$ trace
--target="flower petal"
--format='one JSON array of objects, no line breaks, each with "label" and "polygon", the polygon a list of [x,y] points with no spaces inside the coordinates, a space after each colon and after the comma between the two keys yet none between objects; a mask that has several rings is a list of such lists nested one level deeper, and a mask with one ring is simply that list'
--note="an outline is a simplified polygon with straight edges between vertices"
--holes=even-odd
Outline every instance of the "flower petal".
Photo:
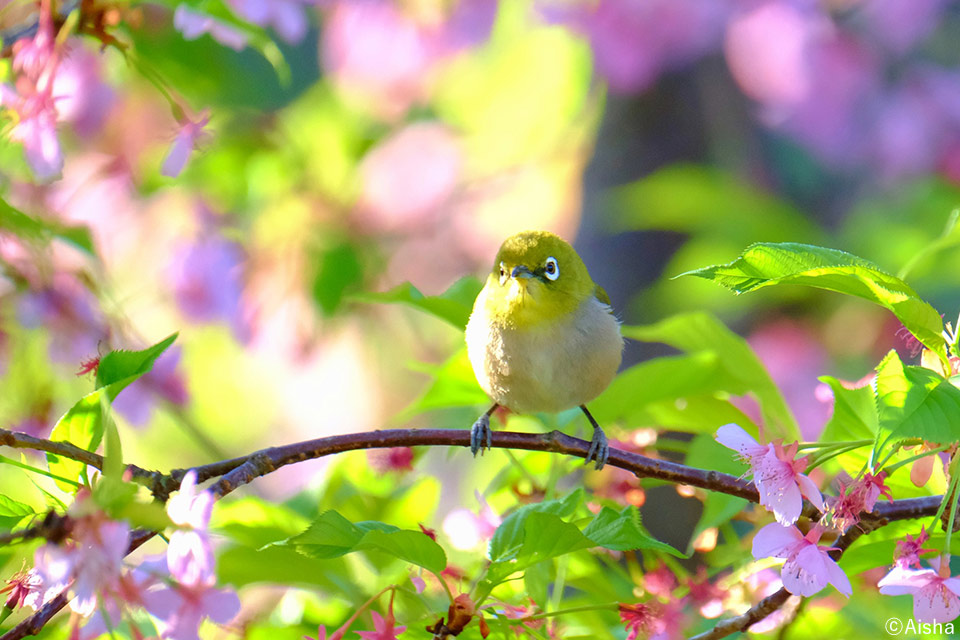
[{"label": "flower petal", "polygon": [[764,454],[768,450],[767,446],[761,445],[744,430],[736,424],[730,423],[719,428],[716,433],[715,438],[720,444],[737,452],[746,458],[751,459],[755,456]]},{"label": "flower petal", "polygon": [[838,563],[831,558],[823,550],[824,559],[824,563],[827,569],[829,583],[833,585],[838,591],[848,597],[852,596],[852,588],[848,578],[843,570],[839,567]]},{"label": "flower petal", "polygon": [[784,525],[790,525],[796,522],[802,512],[802,496],[791,467],[779,459],[772,450],[761,458],[759,465],[755,468],[754,481],[760,495],[760,504],[773,512],[778,522]]},{"label": "flower petal", "polygon": [[936,578],[936,572],[928,569],[918,570],[908,569],[896,566],[878,582],[879,592],[885,595],[899,595],[916,593]]},{"label": "flower petal", "polygon": [[812,543],[807,543],[805,547],[795,556],[787,560],[782,569],[781,578],[785,589],[791,593],[803,596],[811,596],[822,590],[828,582],[830,576],[821,549]]},{"label": "flower petal", "polygon": [[803,536],[795,526],[785,526],[778,523],[771,523],[762,528],[755,536],[752,543],[752,553],[755,559],[774,557],[787,558],[795,546],[803,540]]},{"label": "flower petal", "polygon": [[914,596],[914,618],[919,622],[924,623],[949,622],[960,616],[960,599],[952,592],[943,585],[941,580],[934,580],[925,587],[919,590]]},{"label": "flower petal", "polygon": [[797,474],[796,478],[801,494],[805,497],[820,511],[824,512],[824,504],[822,495],[814,482],[807,476],[803,474]]}]

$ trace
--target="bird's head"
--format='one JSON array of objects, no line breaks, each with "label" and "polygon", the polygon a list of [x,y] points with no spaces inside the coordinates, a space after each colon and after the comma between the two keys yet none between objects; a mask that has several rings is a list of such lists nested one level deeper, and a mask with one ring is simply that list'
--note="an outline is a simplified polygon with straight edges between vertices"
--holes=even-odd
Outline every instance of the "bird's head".
[{"label": "bird's head", "polygon": [[596,288],[584,264],[574,249],[557,235],[544,231],[525,231],[507,238],[500,248],[487,281],[487,311],[493,319],[516,326],[531,326],[552,320],[576,309],[585,299],[594,294]]}]

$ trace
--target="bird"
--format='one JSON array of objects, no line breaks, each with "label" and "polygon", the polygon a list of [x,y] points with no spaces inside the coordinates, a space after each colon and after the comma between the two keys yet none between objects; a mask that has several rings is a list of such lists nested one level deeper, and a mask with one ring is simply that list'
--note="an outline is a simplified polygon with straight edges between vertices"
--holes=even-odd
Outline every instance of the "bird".
[{"label": "bird", "polygon": [[596,470],[602,469],[609,456],[609,444],[605,434],[586,406],[608,386],[615,376],[622,360],[623,342],[619,321],[612,311],[610,299],[604,290],[592,280],[584,263],[572,246],[555,234],[547,231],[533,230],[513,234],[502,243],[484,286],[476,298],[465,332],[468,357],[479,385],[493,401],[493,406],[478,418],[471,428],[471,450],[474,456],[493,445],[489,417],[500,407],[522,414],[541,412],[555,413],[579,406],[594,429],[585,464],[594,459]]}]

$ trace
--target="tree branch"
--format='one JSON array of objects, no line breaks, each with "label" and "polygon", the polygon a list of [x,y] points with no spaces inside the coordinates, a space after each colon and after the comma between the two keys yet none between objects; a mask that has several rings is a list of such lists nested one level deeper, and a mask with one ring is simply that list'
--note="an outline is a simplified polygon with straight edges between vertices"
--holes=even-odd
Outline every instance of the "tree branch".
[{"label": "tree branch", "polygon": [[[252,481],[290,464],[353,450],[422,446],[458,446],[466,448],[470,446],[470,431],[465,429],[392,429],[325,437],[261,450],[239,457],[192,468],[198,474],[198,482],[219,478],[209,489],[219,498]],[[624,469],[641,478],[651,478],[720,492],[758,502],[759,496],[752,483],[728,474],[695,468],[678,463],[611,448],[607,465]],[[877,503],[872,513],[861,515],[861,529],[851,530],[837,541],[836,558],[859,536],[895,520],[914,519],[935,514],[943,496],[932,496]],[[555,431],[540,434],[494,431],[491,445],[496,448],[544,451],[585,458],[589,448],[589,442]],[[101,469],[103,458],[65,442],[53,442],[0,428],[0,445],[39,450],[62,455]],[[747,628],[782,606],[790,594],[782,589],[740,616],[721,622],[712,630],[696,637],[700,640],[721,638]],[[36,633],[67,603],[65,591],[1,637],[0,640],[17,640]],[[164,474],[129,465],[135,476],[145,479],[156,497],[163,502],[178,488],[189,469],[176,469]],[[131,552],[157,532],[137,531],[130,548]],[[816,510],[806,503],[804,515],[816,515]]]},{"label": "tree branch", "polygon": [[[77,461],[100,470],[103,468],[103,457],[97,453],[89,451],[66,441],[56,441],[34,437],[25,433],[0,428],[0,446],[6,446],[17,449],[24,449],[41,451]],[[160,472],[146,470],[135,465],[127,465],[134,478],[143,479],[153,491],[158,486],[166,486],[161,482],[166,476]]]}]

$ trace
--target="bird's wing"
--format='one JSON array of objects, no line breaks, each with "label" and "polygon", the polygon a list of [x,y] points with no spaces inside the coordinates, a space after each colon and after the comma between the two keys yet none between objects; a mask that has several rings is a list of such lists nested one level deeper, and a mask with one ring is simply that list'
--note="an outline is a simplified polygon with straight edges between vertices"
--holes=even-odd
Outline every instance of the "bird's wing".
[{"label": "bird's wing", "polygon": [[609,306],[612,306],[611,300],[605,290],[599,285],[595,285],[594,296],[601,302]]}]

